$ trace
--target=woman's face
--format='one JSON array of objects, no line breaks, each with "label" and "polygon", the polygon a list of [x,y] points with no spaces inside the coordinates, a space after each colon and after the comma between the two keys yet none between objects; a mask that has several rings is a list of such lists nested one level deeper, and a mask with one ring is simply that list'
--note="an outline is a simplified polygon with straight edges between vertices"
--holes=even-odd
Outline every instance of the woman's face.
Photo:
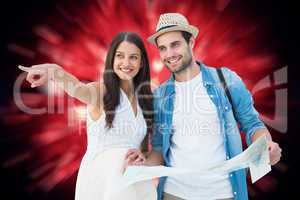
[{"label": "woman's face", "polygon": [[114,71],[121,80],[132,80],[137,74],[138,73],[141,66],[141,52],[139,48],[134,44],[126,41],[122,41],[119,45],[115,53],[113,67]]}]

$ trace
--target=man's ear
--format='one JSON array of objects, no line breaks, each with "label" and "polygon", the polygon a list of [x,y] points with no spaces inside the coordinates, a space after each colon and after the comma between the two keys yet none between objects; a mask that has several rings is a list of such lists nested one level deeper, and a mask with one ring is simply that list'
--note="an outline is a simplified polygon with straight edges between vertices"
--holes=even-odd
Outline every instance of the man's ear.
[{"label": "man's ear", "polygon": [[192,50],[194,48],[195,42],[195,38],[192,36],[191,38],[190,36],[189,45],[191,48]]}]

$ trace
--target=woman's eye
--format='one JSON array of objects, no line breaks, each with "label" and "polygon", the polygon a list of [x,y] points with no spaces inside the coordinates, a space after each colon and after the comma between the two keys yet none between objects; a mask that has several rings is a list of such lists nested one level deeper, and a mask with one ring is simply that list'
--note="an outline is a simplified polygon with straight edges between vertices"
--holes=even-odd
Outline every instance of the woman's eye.
[{"label": "woman's eye", "polygon": [[120,54],[116,54],[117,59],[118,58],[122,58],[122,55]]},{"label": "woman's eye", "polygon": [[131,56],[131,59],[136,60],[139,58],[136,56]]}]

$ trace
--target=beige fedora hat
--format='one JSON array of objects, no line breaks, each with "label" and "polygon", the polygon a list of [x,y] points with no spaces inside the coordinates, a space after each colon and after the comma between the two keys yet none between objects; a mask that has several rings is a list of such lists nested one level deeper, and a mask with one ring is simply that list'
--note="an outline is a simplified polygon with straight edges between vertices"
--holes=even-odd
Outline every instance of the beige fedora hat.
[{"label": "beige fedora hat", "polygon": [[151,43],[155,45],[156,45],[156,38],[161,35],[168,32],[173,31],[185,31],[191,33],[194,37],[195,39],[197,36],[199,31],[197,27],[190,25],[187,19],[182,15],[178,13],[165,13],[160,15],[159,21],[156,28],[156,33],[149,37],[147,40]]}]

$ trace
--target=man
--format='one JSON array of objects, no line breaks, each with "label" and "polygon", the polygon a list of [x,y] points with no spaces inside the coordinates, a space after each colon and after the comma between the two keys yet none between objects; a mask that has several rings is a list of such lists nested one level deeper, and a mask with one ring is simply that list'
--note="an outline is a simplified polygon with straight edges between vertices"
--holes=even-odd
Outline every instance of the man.
[{"label": "man", "polygon": [[[190,25],[185,17],[177,13],[167,13],[161,15],[155,33],[147,39],[158,48],[162,62],[172,74],[169,80],[164,83],[154,92],[155,128],[152,142],[153,150],[146,160],[144,164],[149,165],[158,165],[163,163],[167,166],[194,169],[204,168],[231,158],[242,152],[242,142],[235,118],[240,125],[241,130],[245,133],[248,145],[261,136],[266,135],[269,140],[269,147],[270,159],[272,166],[280,160],[281,150],[277,143],[273,142],[270,134],[259,118],[258,114],[254,107],[251,95],[237,74],[226,68],[221,68],[232,98],[232,106],[222,87],[215,69],[196,61],[193,53],[193,49],[198,32],[197,27]],[[176,200],[183,199],[194,200],[227,199],[244,200],[248,199],[245,170],[239,170],[227,175],[204,176],[195,174],[191,175],[180,175],[160,178],[158,189],[158,199],[169,200]]]}]

